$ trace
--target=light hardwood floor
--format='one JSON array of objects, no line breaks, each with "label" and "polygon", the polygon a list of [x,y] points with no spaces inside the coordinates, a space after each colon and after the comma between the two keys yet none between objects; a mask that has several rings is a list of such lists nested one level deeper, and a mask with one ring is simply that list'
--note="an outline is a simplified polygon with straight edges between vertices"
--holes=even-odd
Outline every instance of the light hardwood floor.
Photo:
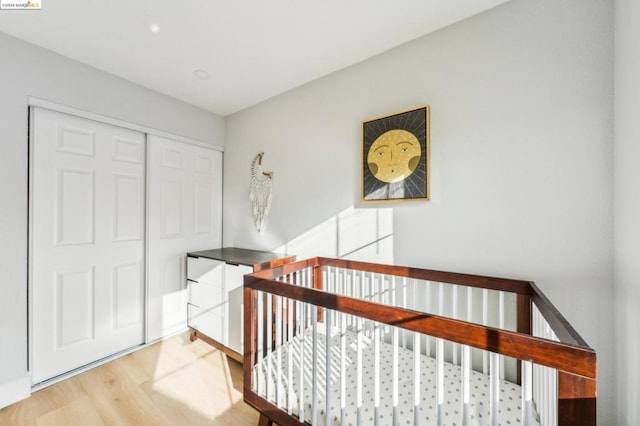
[{"label": "light hardwood floor", "polygon": [[258,425],[258,413],[242,401],[242,366],[219,351],[199,340],[191,343],[186,333],[168,339],[34,393],[30,398],[0,410],[0,425],[80,425],[84,426],[103,425],[216,425],[250,426]]}]

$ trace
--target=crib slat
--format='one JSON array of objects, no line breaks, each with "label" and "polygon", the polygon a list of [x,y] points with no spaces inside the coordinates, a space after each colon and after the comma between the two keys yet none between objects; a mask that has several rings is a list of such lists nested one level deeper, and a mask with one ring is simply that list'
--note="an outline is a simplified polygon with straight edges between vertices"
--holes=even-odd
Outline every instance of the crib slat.
[{"label": "crib slat", "polygon": [[312,408],[311,425],[318,425],[318,404],[316,403],[318,400],[318,344],[317,315],[318,311],[313,306],[311,310],[312,334],[312,393],[311,402]]},{"label": "crib slat", "polygon": [[383,303],[387,305],[390,305],[391,300],[390,289],[390,284],[385,286],[385,283],[390,283],[390,280],[387,280],[388,276],[384,274],[381,274],[381,279],[382,289],[384,297]]},{"label": "crib slat", "polygon": [[[444,285],[441,281],[438,284],[438,314],[444,317]],[[436,355],[438,359],[444,360],[444,348],[437,348]],[[440,339],[439,343],[444,346],[444,342]],[[440,354],[439,350],[442,350],[442,354]],[[439,407],[439,411],[440,409],[442,407]]]},{"label": "crib slat", "polygon": [[473,289],[472,287],[467,287],[467,295],[466,297],[467,303],[466,320],[469,322],[473,322],[472,313],[473,315],[473,307],[472,303]]},{"label": "crib slat", "polygon": [[279,393],[281,388],[282,368],[282,329],[283,325],[282,318],[282,297],[276,295],[276,352],[277,364],[276,369],[277,373],[276,378],[276,405],[280,407],[281,400]]},{"label": "crib slat", "polygon": [[[427,281],[425,284],[425,307],[424,312],[431,312],[431,282]],[[431,338],[429,335],[425,335],[426,356],[431,357]]]},{"label": "crib slat", "polygon": [[325,423],[327,426],[330,424],[331,416],[331,345],[332,316],[333,312],[325,311],[326,324],[325,331],[325,415]]},{"label": "crib slat", "polygon": [[419,412],[421,380],[420,379],[420,334],[414,332],[414,343],[413,341],[414,349],[414,369],[413,367],[414,375],[414,424],[420,424],[420,416]]},{"label": "crib slat", "polygon": [[490,360],[490,404],[491,426],[498,426],[500,423],[500,377],[501,377],[499,360],[500,356],[492,352]]},{"label": "crib slat", "polygon": [[305,317],[306,305],[302,302],[297,302],[298,306],[297,315],[298,313],[298,336],[300,337],[299,344],[299,364],[298,393],[299,403],[298,405],[300,422],[304,424],[305,418],[304,395],[304,382],[305,360],[304,352],[305,350]]},{"label": "crib slat", "polygon": [[[391,295],[389,289],[389,284],[388,286],[389,281],[386,278],[388,277],[384,274],[380,274],[380,282],[381,286],[382,298],[381,302],[387,306],[391,306]],[[390,325],[383,325],[382,335],[383,337],[388,335],[390,330]]]},{"label": "crib slat", "polygon": [[[287,368],[287,387],[288,391],[287,400],[287,412],[291,415],[293,411],[293,407],[294,391],[292,383],[293,375],[293,356],[290,349],[286,352],[288,353],[287,359],[288,363]],[[287,343],[290,348],[289,343],[293,337],[294,308],[293,310],[294,302],[292,299],[287,299],[287,311],[288,333]]]},{"label": "crib slat", "polygon": [[[534,379],[533,387],[534,393],[533,395],[538,415],[541,417],[541,423],[545,425],[556,426],[558,421],[557,402],[557,370],[537,365],[533,365]],[[532,310],[533,320],[533,332],[535,336],[546,338],[550,340],[558,341],[557,337],[543,316],[535,305]]]},{"label": "crib slat", "polygon": [[521,387],[522,391],[522,409],[521,407],[522,422],[523,426],[529,426],[533,424],[532,401],[532,391],[533,387],[532,372],[532,363],[528,361],[522,361],[522,383]]},{"label": "crib slat", "polygon": [[470,402],[471,388],[471,348],[464,344],[462,347],[461,359],[462,379],[462,392],[463,414],[463,420],[462,422],[464,426],[469,426],[471,423]]},{"label": "crib slat", "polygon": [[[452,288],[452,315],[451,315],[453,319],[458,319],[457,313],[458,295],[458,286],[454,285]],[[458,365],[458,351],[459,345],[455,343],[452,343],[452,361],[454,365]]]},{"label": "crib slat", "polygon": [[389,279],[390,281],[390,288],[391,306],[397,306],[396,303],[397,296],[396,285],[396,276],[392,275]]},{"label": "crib slat", "polygon": [[444,341],[438,338],[436,341],[436,363],[437,361],[436,373],[437,413],[438,425],[442,425],[444,421],[444,406],[443,408],[444,400]]},{"label": "crib slat", "polygon": [[[407,308],[407,278],[403,276],[402,281],[402,306],[403,308]],[[407,333],[406,330],[403,330],[402,337],[402,345],[403,349],[406,349],[406,337]]]},{"label": "crib slat", "polygon": [[[438,425],[442,425],[444,420],[444,341],[441,339],[437,339],[436,355],[437,361],[437,391],[438,413]],[[438,283],[438,314],[444,317],[444,284],[441,282]]]},{"label": "crib slat", "polygon": [[[505,292],[500,290],[499,295],[499,328],[503,330],[505,329]],[[500,379],[503,380],[504,378],[504,357],[499,355],[499,363]]]},{"label": "crib slat", "polygon": [[[263,335],[264,323],[263,315],[264,315],[263,303],[264,303],[262,291],[257,291],[257,320],[258,324],[257,329],[257,362],[264,359]],[[261,396],[266,396],[259,390],[262,389],[266,392],[266,387],[264,383],[261,383],[261,375],[258,373],[256,383],[256,388]]]},{"label": "crib slat", "polygon": [[267,353],[269,357],[269,361],[267,364],[267,374],[266,383],[267,399],[273,403],[272,394],[273,385],[272,364],[272,359],[271,355],[273,351],[273,335],[268,331],[273,330],[273,295],[269,294],[267,296],[267,314],[266,329]]},{"label": "crib slat", "polygon": [[376,274],[372,272],[369,274],[370,284],[370,293],[371,291],[370,301],[375,302],[379,302],[378,298],[379,294],[376,284]]},{"label": "crib slat", "polygon": [[345,424],[346,408],[346,401],[347,397],[346,390],[346,341],[347,319],[345,314],[341,313],[340,317],[341,325],[341,350],[340,367],[341,371],[340,375],[341,379],[341,387],[340,385],[341,393],[341,420],[340,424],[343,425]]},{"label": "crib slat", "polygon": [[[348,296],[355,298],[357,298],[357,287],[356,283],[357,279],[356,272],[355,270],[351,270],[350,278],[351,284]],[[355,325],[355,319],[353,316],[349,316],[349,326],[354,327]]]},{"label": "crib slat", "polygon": [[[533,365],[533,397],[536,402],[538,411],[542,416],[541,420],[545,422],[547,421],[546,414],[546,396],[542,395],[542,389],[546,388],[545,374],[539,366]],[[537,336],[541,336],[542,322],[537,314],[537,310],[534,305],[532,308],[532,335]]]},{"label": "crib slat", "polygon": [[[392,359],[392,426],[398,426],[398,349],[400,344],[398,327],[392,327],[392,348],[393,352]],[[391,298],[391,306],[397,306],[397,299],[403,296],[398,297],[396,282],[396,275],[390,276]]]},{"label": "crib slat", "polygon": [[392,396],[393,418],[393,426],[397,426],[399,421],[398,418],[398,404],[399,400],[398,389],[398,371],[399,367],[398,362],[398,352],[399,344],[398,331],[399,331],[397,327],[393,327],[393,341],[392,339],[393,346],[392,387]]},{"label": "crib slat", "polygon": [[363,319],[360,317],[358,317],[357,322],[357,351],[356,360],[357,364],[356,377],[356,396],[357,418],[357,422],[358,426],[362,426],[362,402],[363,396],[362,383],[363,375],[362,354],[363,350],[362,346],[363,344],[362,340],[363,328]]},{"label": "crib slat", "polygon": [[374,424],[378,425],[379,416],[380,394],[380,324],[376,322],[374,325]]},{"label": "crib slat", "polygon": [[[488,323],[488,315],[489,311],[488,304],[488,290],[483,288],[482,293],[482,324],[486,326]],[[489,370],[488,361],[488,352],[484,351],[482,356],[483,360],[483,373],[488,375],[488,368]]]}]

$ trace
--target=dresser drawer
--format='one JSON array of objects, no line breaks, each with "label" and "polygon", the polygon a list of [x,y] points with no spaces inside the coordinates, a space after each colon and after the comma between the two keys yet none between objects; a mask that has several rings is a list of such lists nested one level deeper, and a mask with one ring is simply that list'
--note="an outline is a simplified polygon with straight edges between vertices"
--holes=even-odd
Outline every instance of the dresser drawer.
[{"label": "dresser drawer", "polygon": [[187,256],[187,279],[191,282],[206,283],[220,287],[223,287],[224,273],[224,263],[216,260]]}]

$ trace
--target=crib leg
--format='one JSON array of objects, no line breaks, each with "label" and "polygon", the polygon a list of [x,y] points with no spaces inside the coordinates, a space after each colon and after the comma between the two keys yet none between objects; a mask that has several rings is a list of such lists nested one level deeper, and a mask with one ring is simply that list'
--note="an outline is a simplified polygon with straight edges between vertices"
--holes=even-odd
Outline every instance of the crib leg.
[{"label": "crib leg", "polygon": [[576,376],[562,372],[558,372],[558,396],[559,400],[558,411],[558,426],[572,425],[591,426],[596,426],[596,380]]},{"label": "crib leg", "polygon": [[274,426],[274,424],[266,415],[262,414],[260,414],[260,416],[258,426]]}]

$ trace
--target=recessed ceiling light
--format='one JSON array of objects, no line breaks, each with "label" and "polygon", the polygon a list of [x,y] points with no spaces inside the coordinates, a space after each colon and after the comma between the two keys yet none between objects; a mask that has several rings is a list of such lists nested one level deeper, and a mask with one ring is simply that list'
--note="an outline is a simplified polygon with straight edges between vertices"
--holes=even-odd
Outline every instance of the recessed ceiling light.
[{"label": "recessed ceiling light", "polygon": [[210,74],[206,71],[204,70],[198,69],[193,71],[193,75],[197,78],[202,80],[206,80],[210,78]]},{"label": "recessed ceiling light", "polygon": [[160,29],[160,27],[159,25],[154,23],[150,25],[150,30],[154,33],[158,33]]}]

